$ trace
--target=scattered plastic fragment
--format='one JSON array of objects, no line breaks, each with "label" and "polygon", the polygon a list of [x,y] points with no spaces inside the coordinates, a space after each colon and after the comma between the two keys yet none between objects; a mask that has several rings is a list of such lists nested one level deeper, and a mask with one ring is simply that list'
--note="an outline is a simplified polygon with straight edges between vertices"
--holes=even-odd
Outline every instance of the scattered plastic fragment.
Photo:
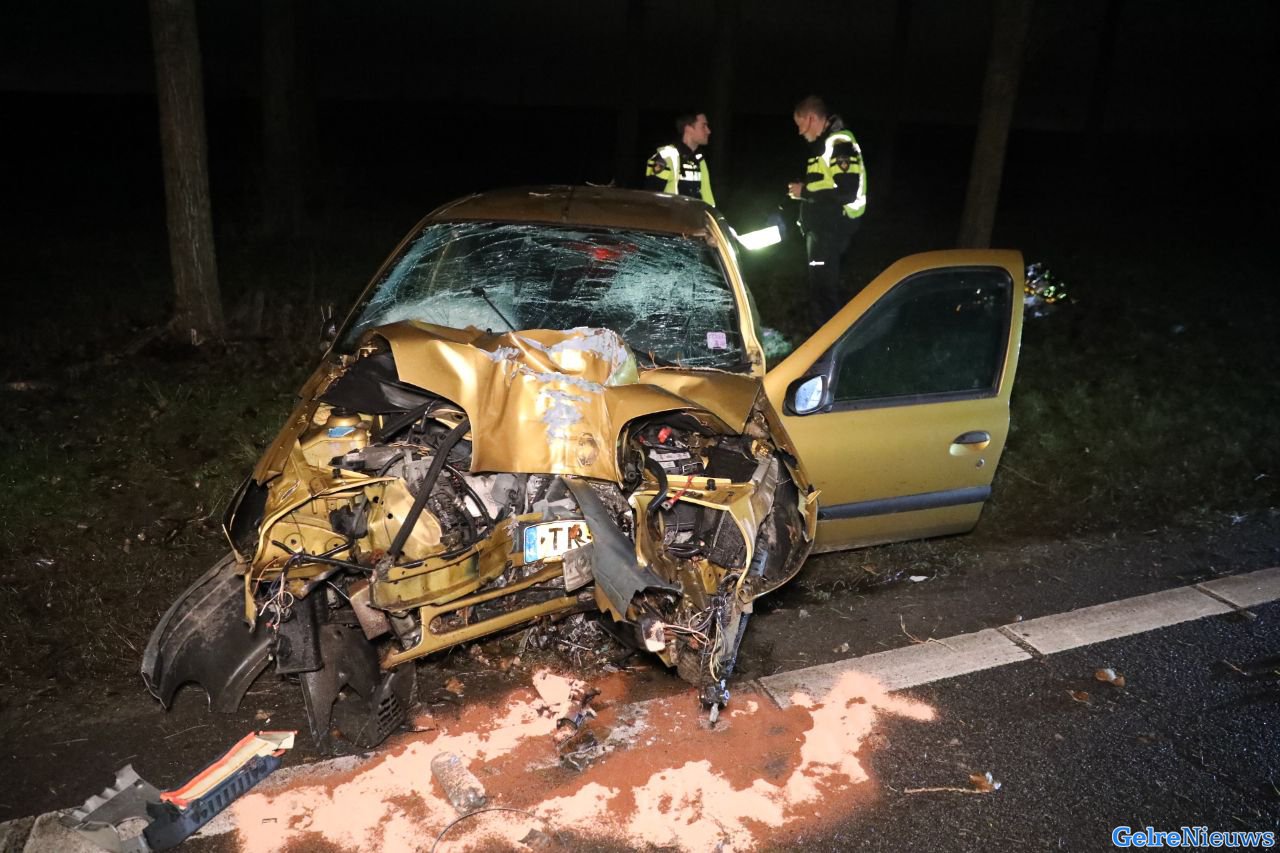
[{"label": "scattered plastic fragment", "polygon": [[977,773],[971,774],[969,778],[970,782],[978,792],[987,793],[998,790],[1003,786],[1001,782],[994,780],[992,773],[988,771],[984,773]]},{"label": "scattered plastic fragment", "polygon": [[907,579],[913,583],[918,583],[926,581],[930,579],[928,576],[920,575],[912,575]]},{"label": "scattered plastic fragment", "polygon": [[1115,669],[1107,667],[1096,670],[1095,677],[1098,681],[1111,684],[1118,688],[1125,688],[1126,680],[1124,676],[1116,673]]},{"label": "scattered plastic fragment", "polygon": [[985,794],[1000,790],[1002,783],[995,780],[990,772],[974,773],[969,776],[970,788],[964,788],[956,786],[941,786],[905,789],[904,794],[937,793]]},{"label": "scattered plastic fragment", "polygon": [[[95,844],[112,853],[139,853],[172,849],[193,834],[239,797],[280,766],[283,753],[292,747],[296,731],[250,732],[225,754],[207,766],[178,789],[162,792],[138,776],[129,764],[117,772],[116,783],[69,813],[62,820],[64,825],[79,832]],[[145,825],[139,834],[135,828],[140,823]]]},{"label": "scattered plastic fragment", "polygon": [[160,792],[136,773],[130,764],[117,771],[114,784],[102,790],[100,794],[89,797],[81,806],[70,811],[61,820],[63,825],[78,832],[93,843],[113,853],[131,853],[148,849],[140,831],[128,824],[148,820],[147,804],[160,802]]},{"label": "scattered plastic fragment", "polygon": [[1090,695],[1087,691],[1077,690],[1069,690],[1069,694],[1074,701],[1082,703],[1086,703],[1090,700]]},{"label": "scattered plastic fragment", "polygon": [[271,756],[279,757],[285,751],[293,747],[296,731],[264,731],[247,735],[222,756],[212,763],[181,787],[161,794],[161,799],[180,808],[186,808],[197,800],[213,792],[256,758]]},{"label": "scattered plastic fragment", "polygon": [[433,776],[441,786],[448,800],[460,814],[467,814],[483,807],[487,801],[487,795],[482,785],[464,764],[459,756],[454,753],[445,752],[437,755],[430,762],[431,771]]}]

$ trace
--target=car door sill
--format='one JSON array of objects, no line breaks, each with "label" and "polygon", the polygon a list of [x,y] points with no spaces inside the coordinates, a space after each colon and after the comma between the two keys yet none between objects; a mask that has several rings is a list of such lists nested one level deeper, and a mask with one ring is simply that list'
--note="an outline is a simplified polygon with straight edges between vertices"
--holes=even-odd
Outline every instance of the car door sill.
[{"label": "car door sill", "polygon": [[992,488],[988,485],[945,490],[881,499],[821,506],[818,517],[820,521],[849,519],[962,505],[983,502],[989,497]]}]

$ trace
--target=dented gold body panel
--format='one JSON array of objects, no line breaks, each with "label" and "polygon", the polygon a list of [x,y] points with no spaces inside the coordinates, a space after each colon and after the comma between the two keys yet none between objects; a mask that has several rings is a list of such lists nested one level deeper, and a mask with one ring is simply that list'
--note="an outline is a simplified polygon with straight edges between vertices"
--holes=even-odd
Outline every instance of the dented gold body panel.
[{"label": "dented gold body panel", "polygon": [[[719,434],[754,436],[761,458],[771,458],[772,446],[796,454],[764,396],[759,378],[710,370],[638,369],[634,355],[613,335],[592,329],[526,331],[497,334],[407,322],[382,327],[367,334],[360,352],[390,347],[400,381],[447,399],[463,410],[448,422],[470,421],[471,471],[549,474],[621,482],[617,450],[627,423],[660,412],[686,412]],[[269,491],[255,554],[238,555],[246,567],[246,619],[255,620],[255,589],[278,578],[293,553],[327,554],[345,543],[330,527],[329,514],[359,498],[373,502],[367,532],[356,544],[364,555],[385,555],[414,499],[399,477],[373,477],[327,465],[331,457],[362,445],[361,433],[333,442],[322,434],[332,412],[318,396],[355,361],[322,365],[303,388],[306,395],[254,471]],[[369,604],[394,614],[417,609],[423,627],[416,644],[385,656],[384,668],[544,616],[583,606],[580,596],[566,595],[458,627],[447,624],[451,616],[475,605],[518,592],[562,573],[559,559],[550,559],[520,581],[481,591],[523,560],[516,538],[520,518],[505,518],[491,535],[462,553],[443,556],[440,527],[430,512],[421,514],[402,553],[414,566],[378,568],[369,579]],[[759,526],[771,509],[778,461],[768,483],[733,483],[724,478],[691,477],[670,483],[681,499],[729,513],[746,541],[748,565]],[[642,524],[635,524],[637,561],[668,581],[697,578],[703,594],[712,595],[728,569],[700,560],[683,565],[658,548]],[[817,516],[804,473],[793,463],[787,468],[802,497],[805,540],[812,541]],[[313,564],[287,568],[286,589],[298,596],[327,567]],[[793,575],[803,560],[802,553],[789,562],[785,576],[738,590],[745,602],[778,586]],[[643,519],[649,502],[658,492],[648,474],[630,500],[636,517]],[[349,423],[372,426],[377,416],[352,415]],[[612,610],[597,592],[595,606]]]}]

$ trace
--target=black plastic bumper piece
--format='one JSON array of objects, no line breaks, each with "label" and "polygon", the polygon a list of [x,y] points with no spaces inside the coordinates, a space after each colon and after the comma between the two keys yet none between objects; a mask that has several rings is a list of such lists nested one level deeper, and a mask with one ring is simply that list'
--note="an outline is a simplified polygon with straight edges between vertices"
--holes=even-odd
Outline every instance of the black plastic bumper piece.
[{"label": "black plastic bumper piece", "polygon": [[148,688],[167,709],[177,689],[187,682],[197,683],[207,692],[211,709],[220,712],[235,712],[247,690],[267,664],[272,635],[261,622],[251,632],[244,618],[244,577],[236,573],[234,559],[229,554],[193,583],[171,606],[153,632],[145,649],[141,671]]}]

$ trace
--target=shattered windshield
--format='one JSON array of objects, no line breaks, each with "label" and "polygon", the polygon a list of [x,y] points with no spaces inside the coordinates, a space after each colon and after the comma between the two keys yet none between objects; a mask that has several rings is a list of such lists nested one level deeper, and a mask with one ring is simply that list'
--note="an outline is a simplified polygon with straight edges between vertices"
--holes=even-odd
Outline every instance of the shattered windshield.
[{"label": "shattered windshield", "polygon": [[407,246],[375,289],[342,339],[341,349],[350,350],[365,330],[394,322],[415,320],[457,328],[474,327],[497,332],[530,329],[608,328],[616,332],[642,357],[658,363],[738,369],[745,362],[734,295],[712,246],[701,239],[673,235],[601,229],[579,229],[542,224],[465,222],[431,224]]}]

